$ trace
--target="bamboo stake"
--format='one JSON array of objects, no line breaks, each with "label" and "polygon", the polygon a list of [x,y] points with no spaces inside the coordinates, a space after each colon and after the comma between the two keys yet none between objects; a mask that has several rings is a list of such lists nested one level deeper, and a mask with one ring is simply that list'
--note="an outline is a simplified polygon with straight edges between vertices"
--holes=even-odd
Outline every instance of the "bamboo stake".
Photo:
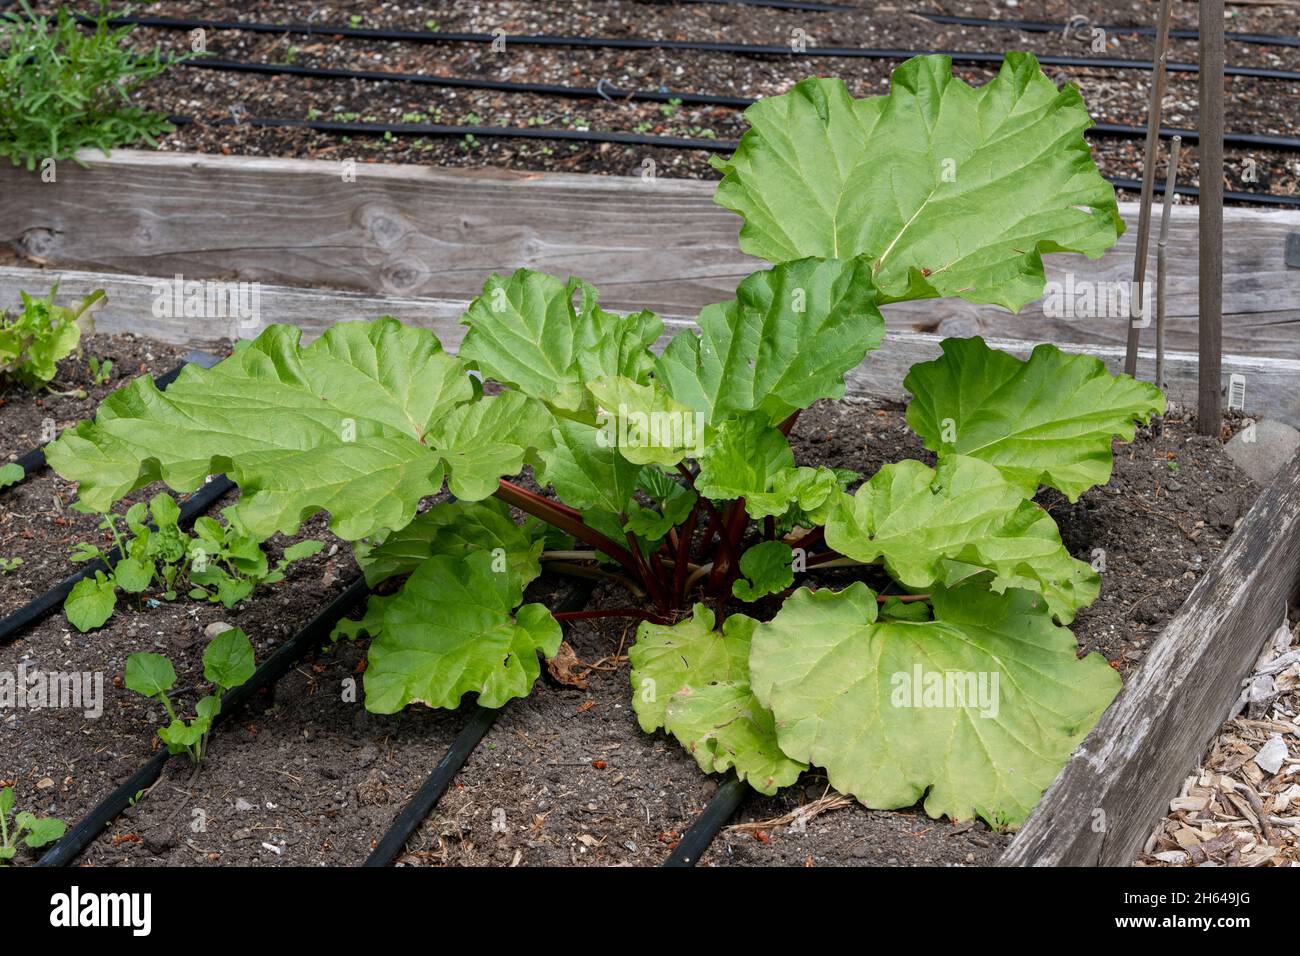
[{"label": "bamboo stake", "polygon": [[1157,245],[1156,316],[1156,344],[1155,383],[1158,388],[1164,389],[1166,294],[1166,257],[1169,223],[1173,198],[1175,193],[1182,139],[1180,135],[1174,135],[1170,145],[1169,164],[1165,182],[1162,215]]},{"label": "bamboo stake", "polygon": [[[1158,139],[1166,84],[1166,62],[1169,36],[1171,0],[1161,0],[1157,16],[1157,34],[1147,120],[1147,128],[1143,166],[1142,188],[1133,277],[1140,309],[1145,302],[1144,290]],[[1125,374],[1136,376],[1137,355],[1141,327],[1130,314],[1125,361]],[[1142,322],[1149,322],[1149,316],[1143,313]]]},{"label": "bamboo stake", "polygon": [[1224,38],[1224,0],[1199,0],[1199,170],[1200,190],[1199,221],[1199,304],[1198,431],[1204,435],[1219,435],[1222,416],[1222,393],[1223,165]]}]

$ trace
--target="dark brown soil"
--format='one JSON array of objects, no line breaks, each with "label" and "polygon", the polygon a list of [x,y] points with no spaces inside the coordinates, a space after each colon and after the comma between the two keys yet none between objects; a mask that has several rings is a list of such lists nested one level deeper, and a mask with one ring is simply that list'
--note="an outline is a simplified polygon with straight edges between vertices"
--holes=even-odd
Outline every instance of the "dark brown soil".
[{"label": "dark brown soil", "polygon": [[[82,339],[82,357],[70,357],[60,363],[58,376],[50,385],[51,391],[43,393],[33,401],[30,395],[18,385],[0,385],[0,420],[4,421],[0,434],[0,464],[15,459],[42,443],[43,421],[54,420],[58,431],[91,415],[103,397],[144,373],[162,374],[179,364],[187,350],[152,340],[142,339],[128,334],[113,336],[98,334]],[[91,357],[114,363],[108,380],[101,384],[95,384],[87,360]],[[78,391],[85,394],[58,394]],[[59,304],[67,304],[62,297]]]},{"label": "dark brown soil", "polygon": [[[170,761],[161,781],[90,848],[82,861],[95,865],[357,865],[425,778],[466,719],[464,714],[418,710],[382,718],[343,698],[347,681],[359,679],[365,646],[345,643],[311,656],[215,736],[208,758],[197,774],[184,756]],[[608,620],[571,622],[565,638],[579,660],[596,666],[579,689],[545,673],[531,697],[509,704],[398,862],[408,865],[643,865],[661,863],[717,788],[673,739],[640,733],[630,707],[626,655],[632,627]],[[0,670],[14,671],[23,662],[45,670],[103,672],[106,708],[98,720],[69,709],[24,710],[4,715],[0,728],[0,779],[14,780],[22,806],[74,821],[148,757],[161,713],[157,705],[113,684],[130,652],[163,651],[175,661],[185,705],[203,691],[201,661],[205,627],[219,620],[241,627],[252,637],[260,662],[332,599],[357,572],[346,545],[333,540],[317,517],[302,532],[339,546],[292,567],[290,578],[231,611],[185,600],[153,606],[126,601],[102,630],[80,635],[55,613],[0,651]],[[1126,676],[1185,596],[1258,490],[1234,470],[1215,441],[1199,438],[1175,410],[1159,436],[1144,428],[1131,445],[1117,446],[1115,478],[1072,505],[1044,495],[1073,554],[1088,561],[1105,549],[1102,599],[1079,615],[1074,628],[1084,649],[1101,651]],[[919,809],[878,813],[853,804],[809,819],[806,828],[771,826],[724,832],[703,862],[718,865],[991,864],[1008,839],[980,824],[930,821]],[[929,456],[904,423],[901,407],[822,403],[801,416],[792,438],[799,461],[849,467],[868,474],[890,460]],[[40,585],[66,574],[65,546],[78,529],[25,524],[19,512],[67,490],[47,473],[0,496],[0,554],[22,555],[40,574],[0,582],[0,611],[13,610]],[[736,822],[760,824],[823,795],[826,780],[814,772],[775,798],[748,798]],[[569,586],[547,576],[533,584],[528,599],[550,602]],[[850,572],[824,572],[804,583],[842,587]],[[626,601],[604,586],[593,597],[594,607]],[[0,409],[0,429],[23,410],[17,398]]]},{"label": "dark brown soil", "polygon": [[[59,431],[93,415],[100,399],[142,374],[162,375],[179,364],[188,350],[128,334],[99,335],[83,339],[83,357],[71,356],[61,362],[53,388],[64,392],[81,391],[84,397],[72,394],[30,393],[15,385],[0,391],[0,464],[12,460],[40,445],[45,421],[52,420]],[[34,596],[69,575],[68,549],[80,541],[96,541],[106,550],[113,543],[110,534],[96,530],[100,519],[68,508],[76,499],[75,486],[46,469],[17,485],[0,490],[0,557],[21,557],[24,563],[8,573],[0,573],[0,618],[16,610]],[[85,358],[90,356],[114,362],[108,382],[95,385]],[[161,485],[141,489],[127,498],[127,503],[143,500],[164,489]]]},{"label": "dark brown soil", "polygon": [[[745,128],[738,110],[575,99],[388,83],[240,74],[184,67],[171,71],[137,96],[142,105],[196,119],[164,140],[163,149],[255,155],[357,157],[375,161],[632,174],[650,157],[661,175],[712,178],[707,151],[493,138],[349,137],[304,130],[215,125],[214,121],[239,116],[619,130],[699,138],[735,139]],[[1087,29],[1073,35],[938,25],[912,12],[926,9],[955,14],[1059,22],[1080,14],[1099,24],[1152,24],[1155,9],[1151,3],[1048,0],[1026,0],[1011,8],[1002,3],[861,4],[862,12],[810,13],[720,4],[581,0],[465,4],[402,2],[332,5],[303,0],[284,2],[162,0],[148,10],[153,15],[348,25],[355,14],[361,27],[425,30],[432,20],[440,31],[572,34],[611,37],[644,37],[789,45],[793,30],[804,30],[812,46],[851,46],[911,50],[1030,50],[1040,54],[1150,59],[1154,39],[1116,32],[1108,34],[1106,51],[1093,53]],[[619,90],[664,90],[753,97],[777,94],[809,75],[841,75],[857,96],[883,92],[896,60],[789,56],[749,56],[686,51],[594,49],[513,45],[496,55],[479,44],[379,42],[360,39],[209,31],[206,46],[221,58],[322,67],[409,72],[577,86],[607,85]],[[1300,84],[1235,76],[1226,81],[1226,126],[1230,131],[1295,135],[1300,131]],[[1144,126],[1149,80],[1142,71],[1053,66],[1052,76],[1077,82],[1098,121]],[[1224,167],[1228,188],[1293,195],[1300,191],[1300,163],[1293,152],[1229,148]],[[1300,16],[1294,6],[1231,6],[1228,30],[1295,35]],[[1096,137],[1093,150],[1106,175],[1139,178],[1141,142]],[[1171,72],[1164,125],[1183,128],[1196,126],[1197,76]],[[1229,43],[1228,63],[1300,71],[1300,48]],[[141,30],[139,41],[184,50],[189,38],[181,31]],[[1198,183],[1196,149],[1185,147],[1179,182]],[[1196,61],[1195,40],[1173,40],[1171,60]],[[980,84],[994,75],[991,69],[958,65],[958,74]],[[1175,26],[1195,26],[1195,6],[1178,4]]]}]

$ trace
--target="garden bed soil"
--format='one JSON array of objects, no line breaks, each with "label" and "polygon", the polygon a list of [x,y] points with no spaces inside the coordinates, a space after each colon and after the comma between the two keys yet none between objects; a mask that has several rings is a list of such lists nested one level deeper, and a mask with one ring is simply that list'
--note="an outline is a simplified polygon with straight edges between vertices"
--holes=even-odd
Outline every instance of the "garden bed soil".
[{"label": "garden bed soil", "polygon": [[[365,642],[321,648],[221,729],[197,775],[185,756],[169,761],[160,782],[91,846],[82,862],[98,865],[354,865],[361,862],[446,749],[468,714],[414,709],[386,718],[343,699],[344,683],[361,675]],[[609,619],[566,624],[566,642],[583,666],[586,688],[574,686],[572,674],[544,672],[532,696],[509,703],[398,862],[405,865],[641,865],[661,863],[716,790],[718,777],[706,777],[673,739],[640,732],[630,705],[626,652],[635,628]],[[43,669],[102,671],[105,682],[104,715],[92,720],[73,710],[24,710],[0,716],[0,779],[14,780],[21,807],[75,821],[142,763],[155,747],[159,706],[114,684],[131,652],[154,649],[173,657],[188,705],[200,691],[205,627],[220,620],[243,628],[252,638],[259,663],[310,620],[358,573],[347,547],[331,538],[322,515],[305,524],[300,537],[324,538],[332,547],[291,567],[288,581],[261,591],[234,611],[184,600],[146,608],[125,600],[104,629],[80,635],[56,612],[0,651],[0,670],[15,670],[23,660]],[[1117,445],[1115,477],[1071,505],[1055,494],[1042,495],[1073,554],[1086,560],[1105,550],[1101,600],[1080,614],[1073,628],[1085,650],[1102,652],[1126,677],[1202,573],[1258,490],[1175,409],[1158,432],[1142,427],[1132,445]],[[882,813],[851,804],[797,824],[724,831],[702,862],[716,865],[985,864],[994,862],[1010,838],[979,823],[932,821],[918,808]],[[903,420],[903,406],[822,403],[802,415],[791,438],[799,461],[870,472],[904,456],[931,460]],[[16,512],[49,510],[57,479],[47,472],[1,496],[0,554],[20,556],[44,572],[18,587],[0,575],[0,610],[10,611],[34,594],[39,579],[57,580],[70,569],[53,531]],[[772,799],[750,795],[734,822],[761,824],[824,795],[825,777],[813,773]],[[569,585],[546,575],[531,586],[528,599],[554,603]],[[843,586],[850,572],[812,574],[802,584]],[[592,606],[620,604],[622,596],[602,584]],[[0,429],[23,412],[16,397],[0,410]],[[287,542],[278,537],[268,545],[274,557]]]},{"label": "garden bed soil", "polygon": [[[163,139],[163,149],[214,153],[620,174],[640,174],[644,159],[653,159],[659,175],[716,179],[705,151],[590,143],[492,138],[342,136],[308,130],[228,124],[233,116],[611,130],[706,139],[735,139],[746,129],[738,109],[564,98],[391,83],[232,73],[183,67],[171,70],[136,95],[137,102],[163,113],[194,118]],[[473,4],[393,2],[338,5],[299,0],[284,3],[163,0],[146,11],[153,16],[345,24],[355,15],[361,27],[425,31],[432,20],[441,31],[573,34],[788,45],[795,29],[806,31],[811,45],[1000,52],[1014,48],[1049,55],[1151,59],[1153,38],[1113,33],[1104,53],[1092,53],[1090,31],[1044,33],[939,25],[914,13],[925,8],[951,14],[1058,22],[1085,15],[1092,22],[1150,24],[1155,12],[1150,4],[1029,0],[1010,8],[993,3],[862,4],[862,11],[816,13],[709,3],[659,3],[599,0]],[[479,44],[388,42],[351,38],[208,31],[207,48],[220,58],[304,66],[432,74],[577,86],[604,84],[616,90],[665,90],[751,97],[779,94],[806,76],[841,76],[856,96],[884,92],[897,61],[797,56],[746,56],[693,51],[596,49],[510,45],[499,55]],[[1226,82],[1225,126],[1235,132],[1300,135],[1300,83],[1232,76]],[[1144,127],[1150,77],[1143,71],[1050,67],[1054,80],[1076,82],[1096,120]],[[1300,164],[1295,153],[1229,147],[1224,174],[1229,188],[1294,195],[1300,192]],[[1294,7],[1233,7],[1228,30],[1295,35],[1298,18]],[[1142,141],[1093,138],[1094,154],[1106,176],[1141,178]],[[1170,73],[1163,124],[1183,128],[1196,126],[1197,75]],[[1228,43],[1229,64],[1300,70],[1297,48]],[[186,32],[140,28],[137,43],[179,52],[189,48]],[[1196,145],[1185,143],[1179,183],[1198,185]],[[1196,61],[1196,41],[1174,39],[1170,59]],[[996,70],[959,64],[955,71],[969,82],[984,83]],[[1175,4],[1175,27],[1195,27],[1195,8]]]},{"label": "garden bed soil", "polygon": [[[59,432],[93,415],[102,398],[142,374],[161,375],[178,366],[188,350],[131,334],[110,335],[99,334],[82,339],[83,357],[71,356],[61,362],[53,387],[60,391],[83,391],[86,396],[46,393],[33,394],[15,385],[0,390],[0,464],[12,461],[41,444],[45,420],[52,420]],[[46,468],[17,485],[0,490],[0,557],[21,557],[24,563],[9,573],[0,573],[0,617],[4,617],[82,566],[67,563],[68,549],[80,541],[95,541],[106,551],[113,543],[109,532],[96,530],[100,518],[68,508],[76,499],[76,487]],[[95,385],[84,357],[89,355],[114,362],[108,382]],[[165,488],[160,484],[133,492],[125,501],[145,500]],[[228,354],[228,348],[216,347],[215,354]]]}]

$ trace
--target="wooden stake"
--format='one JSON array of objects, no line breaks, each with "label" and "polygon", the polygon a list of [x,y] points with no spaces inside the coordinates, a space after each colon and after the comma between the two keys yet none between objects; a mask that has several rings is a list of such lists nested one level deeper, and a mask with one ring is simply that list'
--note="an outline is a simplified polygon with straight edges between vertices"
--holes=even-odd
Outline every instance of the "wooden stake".
[{"label": "wooden stake", "polygon": [[[1161,0],[1157,16],[1157,35],[1147,119],[1147,128],[1143,166],[1142,188],[1133,277],[1139,304],[1145,303],[1144,289],[1158,141],[1166,82],[1165,62],[1167,57],[1171,0]],[[1137,356],[1141,326],[1130,315],[1125,358],[1125,373],[1131,376],[1136,374]],[[1149,321],[1149,316],[1143,314],[1142,322]]]},{"label": "wooden stake", "polygon": [[1199,0],[1199,168],[1200,190],[1199,221],[1199,328],[1198,429],[1202,435],[1218,435],[1221,426],[1222,408],[1223,159],[1224,52],[1224,0]]},{"label": "wooden stake", "polygon": [[1156,357],[1154,383],[1159,388],[1164,389],[1165,333],[1166,281],[1166,252],[1168,241],[1168,232],[1172,203],[1175,192],[1182,139],[1180,135],[1175,135],[1171,140],[1168,170],[1165,182],[1161,224],[1157,244],[1156,317]]}]

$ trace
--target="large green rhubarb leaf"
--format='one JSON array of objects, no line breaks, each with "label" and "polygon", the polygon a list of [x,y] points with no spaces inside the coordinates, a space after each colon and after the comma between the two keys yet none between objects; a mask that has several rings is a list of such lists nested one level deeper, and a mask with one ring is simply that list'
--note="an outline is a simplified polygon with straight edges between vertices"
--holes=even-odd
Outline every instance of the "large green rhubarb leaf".
[{"label": "large green rhubarb leaf", "polygon": [[538,451],[542,465],[535,474],[539,483],[552,487],[564,503],[583,511],[596,509],[616,514],[624,511],[634,491],[641,466],[632,463],[618,452],[615,439],[601,429],[585,423],[564,418],[555,418],[550,443]]},{"label": "large green rhubarb leaf", "polygon": [[456,708],[465,693],[475,692],[482,707],[500,707],[513,698],[527,695],[540,673],[539,651],[549,657],[557,652],[562,636],[560,625],[542,604],[528,604],[511,613],[522,595],[518,577],[510,571],[509,564],[490,552],[478,551],[462,556],[436,555],[426,560],[393,597],[383,599],[378,611],[380,633],[371,644],[365,678],[365,708],[374,713],[394,713],[411,703],[423,703],[431,707]]},{"label": "large green rhubarb leaf", "polygon": [[662,321],[651,312],[643,311],[624,316],[599,309],[595,288],[575,278],[566,282],[546,274],[520,269],[507,278],[494,274],[485,284],[483,294],[471,303],[462,321],[469,327],[458,354],[487,375],[567,413],[588,412],[592,403],[584,385],[603,376],[624,376],[643,383],[654,361],[648,348],[662,333]]},{"label": "large green rhubarb leaf", "polygon": [[515,589],[522,595],[523,588],[541,573],[539,560],[543,545],[544,528],[536,523],[521,527],[512,519],[508,506],[498,499],[474,502],[458,501],[436,504],[403,528],[388,535],[378,544],[358,544],[353,550],[370,587],[396,576],[410,574],[435,554],[464,558],[478,551],[496,555],[514,577]]},{"label": "large green rhubarb leaf", "polygon": [[1071,631],[1055,624],[1036,594],[1015,590],[1002,595],[971,587],[933,593],[934,620],[877,620],[877,597],[861,582],[842,592],[797,590],[773,620],[754,629],[750,659],[752,688],[757,698],[774,712],[780,748],[790,757],[826,768],[831,785],[876,810],[909,807],[922,798],[928,814],[964,820],[977,814],[994,825],[1022,823],[1074,749],[1120,689],[1120,679],[1099,654],[1079,659]]},{"label": "large green rhubarb leaf", "polygon": [[659,383],[642,385],[622,375],[598,379],[587,386],[599,405],[597,416],[604,445],[617,446],[621,456],[636,464],[672,467],[689,455],[698,456],[703,449],[705,438],[705,415],[675,401]]},{"label": "large green rhubarb leaf", "polygon": [[1077,87],[1058,90],[1031,54],[1011,52],[994,80],[977,89],[952,76],[950,58],[936,55],[912,58],[895,69],[890,94],[855,101],[840,79],[807,78],[784,95],[762,99],[744,113],[751,126],[731,158],[713,160],[724,175],[715,200],[745,218],[739,240],[744,251],[775,263],[814,256],[843,259],[867,255],[884,302],[935,296],[959,296],[972,302],[1000,304],[1014,311],[1043,294],[1043,253],[1067,251],[1098,257],[1124,232],[1113,191],[1093,163],[1082,132],[1092,124]]},{"label": "large green rhubarb leaf", "polygon": [[678,739],[706,772],[723,772],[731,768],[758,791],[769,794],[795,781],[807,765],[786,757],[777,744],[771,713],[759,704],[749,689],[747,661],[756,620],[737,614],[728,617],[721,632],[714,630],[715,616],[705,605],[695,605],[692,617],[672,627],[643,623],[638,630],[636,644],[628,651],[632,666],[633,706],[643,731],[650,732],[662,727]]},{"label": "large green rhubarb leaf", "polygon": [[[473,388],[459,361],[443,351],[432,332],[385,319],[337,324],[307,348],[299,346],[300,329],[272,325],[246,347],[208,371],[191,364],[164,394],[145,376],[104,400],[95,419],[67,432],[46,450],[50,463],[62,476],[80,482],[81,500],[101,511],[132,490],[160,478],[176,490],[193,490],[211,473],[226,472],[244,491],[238,512],[251,533],[263,538],[277,531],[294,534],[303,518],[322,508],[331,512],[333,531],[352,540],[410,522],[419,500],[440,490],[444,472],[441,456],[427,444],[430,431],[456,407],[473,399]],[[456,466],[473,478],[479,462],[472,447],[456,451]],[[496,447],[488,443],[484,460],[507,464]]]},{"label": "large green rhubarb leaf", "polygon": [[793,454],[786,438],[778,429],[767,424],[767,418],[759,413],[725,420],[700,458],[700,470],[695,482],[696,491],[713,501],[730,500],[772,491],[779,482],[793,493],[795,484],[790,481],[795,470]]},{"label": "large green rhubarb leaf", "polygon": [[990,347],[979,337],[964,339],[945,339],[941,358],[913,366],[903,384],[915,396],[907,411],[907,421],[930,449],[942,455],[957,453],[991,462],[1028,496],[1042,483],[1065,493],[1072,501],[1090,487],[1108,482],[1112,468],[1112,439],[1133,440],[1135,422],[1163,412],[1166,399],[1155,386],[1123,375],[1112,376],[1099,359],[1086,355],[1065,353],[1053,345],[1036,346],[1027,362]]},{"label": "large green rhubarb leaf", "polygon": [[1099,593],[1099,577],[1087,563],[1072,558],[1062,543],[1056,525],[1048,513],[1023,497],[1019,488],[1003,479],[997,468],[977,459],[955,456],[942,458],[936,470],[912,459],[885,465],[851,497],[844,495],[826,525],[826,544],[844,555],[866,563],[882,560],[893,577],[909,588],[924,591],[936,583],[951,583],[955,570],[964,578],[984,570],[994,572],[990,586],[999,592],[1013,586],[1042,592],[1051,611],[1067,624],[1078,609],[1091,603]]},{"label": "large green rhubarb leaf", "polygon": [[462,499],[479,500],[490,496],[497,488],[501,477],[517,475],[525,461],[534,459],[533,450],[546,447],[551,443],[553,417],[543,404],[518,392],[511,391],[457,407],[430,427],[427,442],[436,449],[448,468],[448,487],[452,493]]},{"label": "large green rhubarb leaf", "polygon": [[706,307],[699,315],[699,333],[689,329],[678,332],[656,363],[656,375],[676,400],[707,414],[714,425],[730,415],[762,409],[773,424],[820,399],[843,397],[845,373],[857,366],[882,339],[885,322],[876,306],[870,266],[865,260],[806,259],[752,274],[740,283],[735,300]]}]

